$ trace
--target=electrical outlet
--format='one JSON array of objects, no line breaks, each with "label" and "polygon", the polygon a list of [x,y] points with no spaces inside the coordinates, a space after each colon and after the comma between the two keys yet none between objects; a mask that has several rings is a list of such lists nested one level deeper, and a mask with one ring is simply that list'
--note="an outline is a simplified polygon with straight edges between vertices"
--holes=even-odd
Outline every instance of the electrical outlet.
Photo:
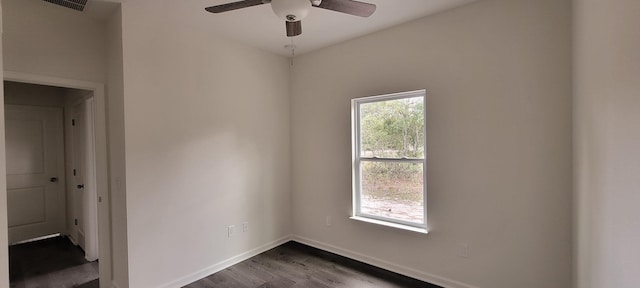
[{"label": "electrical outlet", "polygon": [[249,228],[249,224],[248,222],[244,222],[242,228],[243,226],[243,232],[248,232]]},{"label": "electrical outlet", "polygon": [[228,236],[229,238],[233,237],[235,231],[233,230],[235,230],[235,226],[234,225],[230,225],[229,227],[228,225]]},{"label": "electrical outlet", "polygon": [[331,216],[326,216],[325,222],[326,226],[331,226]]}]

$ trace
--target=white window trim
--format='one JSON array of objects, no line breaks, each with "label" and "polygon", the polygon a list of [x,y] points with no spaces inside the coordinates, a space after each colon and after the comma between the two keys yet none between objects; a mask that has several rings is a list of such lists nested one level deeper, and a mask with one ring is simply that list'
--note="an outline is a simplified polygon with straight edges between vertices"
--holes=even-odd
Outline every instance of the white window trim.
[{"label": "white window trim", "polygon": [[384,226],[397,229],[405,230],[413,232],[415,232],[423,234],[428,234],[429,232],[427,228],[420,228],[415,226],[407,225],[400,224],[393,222],[378,220],[366,217],[355,216],[351,216],[350,219],[362,222]]},{"label": "white window trim", "polygon": [[[353,210],[351,219],[384,226],[406,230],[425,234],[428,233],[427,222],[427,160],[426,105],[426,90],[419,90],[352,99],[351,103],[352,113],[352,200]],[[424,157],[415,159],[407,158],[375,158],[361,157],[360,144],[360,114],[359,110],[360,104],[409,98],[415,97],[424,97],[423,111],[424,115]],[[368,214],[362,213],[360,208],[361,178],[360,164],[364,161],[397,162],[418,162],[423,164],[423,201],[424,213],[423,217],[424,223],[422,224]]]}]

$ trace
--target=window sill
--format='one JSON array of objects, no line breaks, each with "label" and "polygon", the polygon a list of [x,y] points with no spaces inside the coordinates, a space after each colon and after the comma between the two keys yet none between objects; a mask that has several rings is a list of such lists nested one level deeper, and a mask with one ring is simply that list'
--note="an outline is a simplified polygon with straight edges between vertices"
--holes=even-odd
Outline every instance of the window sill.
[{"label": "window sill", "polygon": [[374,224],[403,230],[408,231],[414,232],[422,234],[427,234],[430,232],[425,228],[420,228],[411,226],[388,222],[369,218],[356,216],[351,216],[350,219],[367,223]]}]

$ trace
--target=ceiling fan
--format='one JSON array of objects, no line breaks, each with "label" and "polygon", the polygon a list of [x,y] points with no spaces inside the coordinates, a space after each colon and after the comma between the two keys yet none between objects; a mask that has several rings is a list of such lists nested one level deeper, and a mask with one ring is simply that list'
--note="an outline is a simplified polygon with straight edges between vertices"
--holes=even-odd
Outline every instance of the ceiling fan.
[{"label": "ceiling fan", "polygon": [[368,3],[351,0],[244,0],[235,2],[207,7],[205,10],[212,13],[220,13],[259,5],[266,4],[270,4],[275,14],[279,17],[285,20],[287,37],[299,36],[302,32],[301,20],[308,15],[311,7],[320,8],[362,17],[369,17],[376,11],[376,5]]}]

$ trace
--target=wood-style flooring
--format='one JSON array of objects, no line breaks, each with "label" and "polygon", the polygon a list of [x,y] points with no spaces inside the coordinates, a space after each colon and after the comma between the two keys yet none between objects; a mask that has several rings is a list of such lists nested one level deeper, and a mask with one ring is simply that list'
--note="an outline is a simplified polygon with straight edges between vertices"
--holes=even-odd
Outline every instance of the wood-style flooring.
[{"label": "wood-style flooring", "polygon": [[97,261],[91,262],[86,261],[84,257],[84,253],[79,247],[75,246],[65,237],[57,237],[48,239],[11,246],[9,247],[10,279],[10,287],[13,288],[69,288],[73,287],[90,288],[95,288],[99,287],[97,279],[99,275]]},{"label": "wood-style flooring", "polygon": [[369,265],[295,242],[288,242],[278,247],[244,261],[231,267],[188,285],[184,288],[256,288],[260,287],[285,288],[406,288],[420,287],[425,288],[441,288],[441,287],[420,281]]}]

